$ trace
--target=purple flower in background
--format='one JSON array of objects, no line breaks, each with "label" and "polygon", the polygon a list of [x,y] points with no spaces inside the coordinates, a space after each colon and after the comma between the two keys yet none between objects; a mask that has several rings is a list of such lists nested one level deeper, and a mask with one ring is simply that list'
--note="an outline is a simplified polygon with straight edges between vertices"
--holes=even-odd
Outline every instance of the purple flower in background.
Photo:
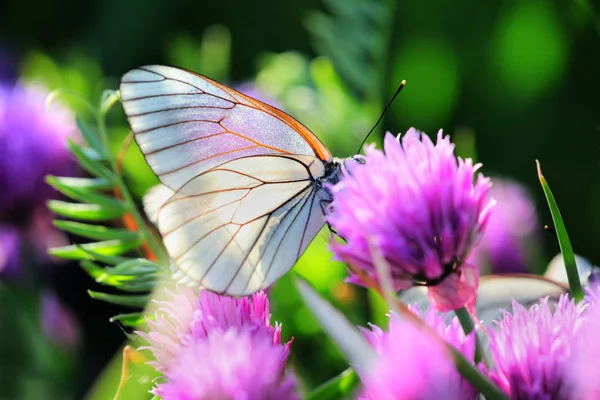
[{"label": "purple flower in background", "polygon": [[19,225],[27,223],[36,208],[45,207],[46,200],[56,194],[43,180],[47,174],[70,175],[74,170],[75,165],[66,148],[67,138],[76,134],[77,130],[73,116],[69,111],[54,103],[50,109],[46,106],[46,92],[37,87],[11,86],[0,86],[0,155],[0,180],[3,189],[0,195],[0,222]]},{"label": "purple flower in background", "polygon": [[42,293],[41,311],[40,313],[42,330],[46,337],[54,343],[67,350],[74,348],[78,344],[80,335],[78,323],[72,313],[61,303],[56,294],[50,291],[46,291]]},{"label": "purple flower in background", "polygon": [[268,335],[272,344],[284,348],[288,353],[291,342],[281,346],[280,336],[281,328],[279,324],[271,325],[268,299],[264,293],[260,292],[250,297],[238,299],[184,286],[178,286],[175,293],[168,293],[168,300],[157,302],[158,308],[154,320],[148,320],[149,333],[137,332],[147,341],[155,359],[151,364],[159,371],[164,372],[168,371],[175,357],[179,354],[182,347],[195,342],[205,340],[207,336],[213,332],[223,334],[233,328],[252,333]]},{"label": "purple flower in background", "polygon": [[21,246],[21,240],[20,233],[17,228],[10,226],[4,226],[0,225],[0,275],[5,276],[18,276],[22,272],[20,267],[21,261],[21,256],[20,252]]},{"label": "purple flower in background", "polygon": [[26,254],[34,262],[47,257],[46,248],[52,245],[62,245],[66,239],[52,225],[52,214],[47,210],[45,202],[56,194],[45,182],[46,174],[71,175],[76,165],[67,151],[66,146],[67,138],[74,135],[77,131],[73,115],[56,103],[49,109],[46,105],[46,92],[36,87],[0,84],[0,175],[2,190],[0,194],[0,229],[1,233],[0,255],[0,273],[4,277],[17,277],[23,275],[20,254]]},{"label": "purple flower in background", "polygon": [[[328,221],[346,242],[332,245],[336,257],[367,274],[370,278],[377,279],[371,251],[375,245],[389,265],[395,289],[403,289],[418,284],[438,287],[437,293],[451,293],[451,297],[435,303],[457,308],[474,300],[478,280],[471,270],[467,270],[452,283],[452,291],[443,289],[444,280],[454,273],[459,273],[471,251],[483,234],[493,203],[488,197],[491,182],[480,174],[474,182],[476,172],[481,165],[455,157],[453,143],[439,131],[436,144],[413,128],[403,136],[395,138],[388,133],[384,140],[384,153],[371,146],[366,149],[365,164],[351,164],[340,181],[332,188],[334,199],[331,205]],[[365,284],[352,272],[349,281],[359,284]],[[454,291],[458,283],[468,289],[459,292]]]},{"label": "purple flower in background", "polygon": [[479,267],[480,270],[493,273],[512,273],[527,272],[530,268],[530,261],[528,255],[528,247],[535,245],[535,234],[538,229],[538,219],[533,201],[525,187],[516,182],[508,180],[495,179],[494,184],[490,191],[491,196],[496,200],[496,205],[490,217],[484,234],[480,243],[473,252],[469,261]]},{"label": "purple flower in background", "polygon": [[[365,386],[360,398],[364,400],[394,399],[413,400],[473,400],[477,398],[477,391],[457,372],[451,357],[442,343],[421,328],[395,314],[391,314],[388,333],[375,326],[371,326],[372,331],[362,330],[366,338],[373,346],[380,357],[371,370],[361,377]],[[456,317],[447,325],[442,315],[433,308],[429,308],[423,319],[443,338],[458,349],[468,359],[473,359],[475,351],[475,337],[473,332],[466,337]],[[423,317],[418,308],[414,307],[412,312]]]},{"label": "purple flower in background", "polygon": [[[546,297],[528,310],[517,302],[512,303],[513,314],[506,313],[495,330],[490,330],[489,343],[493,366],[489,372],[491,379],[513,399],[536,399],[573,400],[579,398],[574,396],[572,376],[570,372],[572,352],[578,337],[584,319],[582,315],[585,308],[584,304],[576,304],[566,294],[560,298],[553,311]],[[597,382],[598,374],[593,379]],[[590,344],[594,345],[595,339]]]},{"label": "purple flower in background", "polygon": [[292,374],[286,374],[285,366],[289,351],[284,347],[273,344],[271,336],[264,333],[256,334],[244,329],[233,328],[225,332],[211,332],[202,340],[198,340],[181,349],[180,354],[173,360],[171,368],[165,373],[165,382],[158,385],[153,393],[165,400],[211,400],[215,399],[226,400],[283,400],[300,399],[296,392],[296,383]]}]

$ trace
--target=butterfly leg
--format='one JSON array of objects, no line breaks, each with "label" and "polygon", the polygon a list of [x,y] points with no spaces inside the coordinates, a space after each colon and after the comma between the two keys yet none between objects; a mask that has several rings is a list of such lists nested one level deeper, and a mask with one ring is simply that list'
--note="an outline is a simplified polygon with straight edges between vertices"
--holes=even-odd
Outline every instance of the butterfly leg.
[{"label": "butterfly leg", "polygon": [[[320,207],[323,213],[323,215],[327,215],[327,207],[331,202],[331,201],[320,199],[319,202]],[[331,234],[334,235],[339,236],[337,231],[333,228],[327,220],[326,219],[326,224]]]}]

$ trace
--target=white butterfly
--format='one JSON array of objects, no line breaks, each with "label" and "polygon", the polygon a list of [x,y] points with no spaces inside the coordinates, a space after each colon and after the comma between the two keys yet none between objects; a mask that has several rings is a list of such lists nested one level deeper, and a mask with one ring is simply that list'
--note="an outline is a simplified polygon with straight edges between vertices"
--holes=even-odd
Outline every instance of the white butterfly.
[{"label": "white butterfly", "polygon": [[183,283],[234,296],[248,295],[271,285],[290,269],[325,223],[324,209],[333,199],[324,184],[338,182],[344,160],[334,159],[329,151],[312,132],[286,113],[207,78],[181,69],[156,65],[134,69],[123,76],[120,87],[122,102],[136,141],[149,165],[164,186],[145,199],[146,207],[155,211],[156,223],[166,249],[176,268],[174,277]]}]

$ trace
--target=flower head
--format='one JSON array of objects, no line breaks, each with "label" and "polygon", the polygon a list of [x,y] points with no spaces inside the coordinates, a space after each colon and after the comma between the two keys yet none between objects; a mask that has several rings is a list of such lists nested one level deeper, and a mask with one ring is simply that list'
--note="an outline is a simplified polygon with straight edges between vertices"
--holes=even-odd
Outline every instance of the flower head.
[{"label": "flower head", "polygon": [[158,385],[153,393],[167,400],[210,400],[215,399],[230,400],[283,400],[300,399],[295,390],[295,378],[285,373],[285,364],[288,354],[283,346],[274,346],[269,336],[264,334],[253,335],[250,331],[233,328],[224,333],[210,332],[204,340],[195,341],[184,348],[174,360],[171,367],[165,374],[166,381]]},{"label": "flower head", "polygon": [[[371,331],[363,330],[363,334],[374,347],[380,358],[366,375],[362,377],[365,387],[361,398],[365,400],[378,399],[429,400],[439,399],[456,400],[473,400],[477,398],[477,392],[458,372],[445,346],[428,332],[422,328],[402,319],[397,314],[390,314],[389,332],[385,332],[373,325]],[[466,337],[456,317],[447,325],[443,316],[431,307],[423,318],[430,327],[449,343],[456,347],[467,359],[473,359],[475,351],[475,337],[473,332]],[[420,315],[418,308],[413,308],[413,312]]]},{"label": "flower head", "polygon": [[[487,196],[491,183],[480,174],[474,183],[475,175],[480,166],[469,159],[463,160],[454,156],[454,144],[439,131],[436,144],[414,129],[410,129],[404,136],[395,138],[389,133],[385,136],[383,152],[371,147],[366,149],[365,164],[356,163],[348,164],[346,172],[340,181],[332,189],[334,199],[331,205],[328,221],[346,242],[333,244],[333,250],[337,258],[364,272],[372,278],[377,279],[371,253],[372,246],[377,246],[390,267],[390,273],[396,289],[408,288],[416,283],[433,286],[438,284],[461,267],[482,235],[488,219],[492,202]],[[349,281],[360,284],[366,284],[353,273]]]},{"label": "flower head", "polygon": [[567,372],[570,379],[570,389],[574,400],[593,400],[600,399],[600,365],[598,361],[600,358],[600,347],[598,344],[598,332],[600,332],[600,289],[597,285],[593,285],[586,298],[588,302],[588,307],[583,315],[584,319],[583,321],[572,350],[573,355]]},{"label": "flower head", "polygon": [[11,86],[0,85],[0,155],[0,180],[3,184],[3,189],[0,195],[0,221],[20,224],[27,221],[34,209],[45,206],[45,201],[55,193],[45,182],[45,176],[49,174],[69,175],[75,165],[66,148],[67,138],[77,132],[74,118],[70,112],[56,104],[49,109],[46,105],[46,92],[35,87]]},{"label": "flower head", "polygon": [[553,311],[547,297],[528,310],[514,300],[512,305],[513,313],[506,313],[495,330],[491,331],[489,337],[490,351],[493,363],[490,373],[491,379],[513,399],[536,399],[573,400],[572,381],[569,373],[572,351],[583,321],[582,314],[585,307],[581,304],[576,304],[565,295],[560,298]]},{"label": "flower head", "polygon": [[491,214],[484,234],[480,243],[473,251],[470,262],[479,267],[483,271],[495,273],[503,273],[526,272],[530,269],[530,260],[528,252],[528,246],[533,245],[536,239],[535,234],[538,228],[538,219],[533,201],[526,188],[516,182],[508,180],[495,179],[494,184],[490,191],[490,195],[496,200],[496,206]]},{"label": "flower head", "polygon": [[[265,294],[261,292],[247,298],[238,299],[225,296],[221,296],[208,291],[199,290],[184,286],[178,286],[175,294],[168,292],[168,300],[157,302],[158,308],[154,320],[148,320],[149,333],[138,332],[147,342],[156,360],[150,364],[163,373],[168,370],[174,358],[179,354],[181,347],[206,338],[210,333],[215,332],[223,334],[232,328],[242,329],[251,333],[266,334],[271,338],[271,344],[280,345],[280,325],[272,326],[270,320],[269,303]],[[284,348],[289,352],[289,344],[285,344]]]}]

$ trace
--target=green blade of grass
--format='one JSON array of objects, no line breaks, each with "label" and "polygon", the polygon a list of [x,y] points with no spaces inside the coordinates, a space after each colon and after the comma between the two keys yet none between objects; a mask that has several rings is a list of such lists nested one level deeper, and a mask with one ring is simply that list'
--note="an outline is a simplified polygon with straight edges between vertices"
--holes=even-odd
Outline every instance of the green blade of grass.
[{"label": "green blade of grass", "polygon": [[562,253],[572,297],[578,302],[584,299],[584,295],[576,264],[575,256],[566,228],[557,204],[550,188],[542,173],[540,163],[536,160],[538,175],[539,180],[546,198],[552,217],[561,252]]}]

